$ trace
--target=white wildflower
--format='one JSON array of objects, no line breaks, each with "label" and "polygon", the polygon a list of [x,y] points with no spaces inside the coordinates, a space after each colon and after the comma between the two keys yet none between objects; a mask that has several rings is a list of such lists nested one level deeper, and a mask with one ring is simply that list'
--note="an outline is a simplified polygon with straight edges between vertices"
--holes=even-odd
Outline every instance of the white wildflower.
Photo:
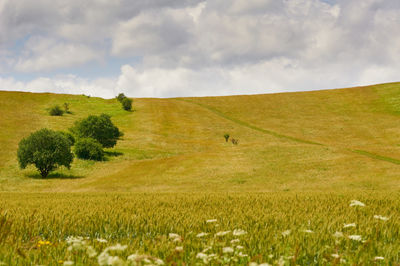
[{"label": "white wildflower", "polygon": [[103,251],[97,258],[98,259],[98,263],[100,266],[105,265],[109,264],[108,263],[108,260],[110,256],[107,251]]},{"label": "white wildflower", "polygon": [[258,265],[260,266],[272,266],[268,263],[262,263],[260,264]]},{"label": "white wildflower", "polygon": [[164,261],[158,258],[157,257],[154,261],[154,264],[157,265],[164,265]]},{"label": "white wildflower", "polygon": [[340,258],[339,254],[331,254],[332,257],[338,259],[336,258]]},{"label": "white wildflower", "polygon": [[357,200],[351,200],[350,207],[357,206],[364,207],[365,205],[365,204]]},{"label": "white wildflower", "polygon": [[343,237],[343,233],[341,232],[336,231],[335,234],[333,234],[334,237],[339,238]]},{"label": "white wildflower", "polygon": [[234,239],[229,242],[232,244],[236,244],[240,242],[240,240],[238,239]]},{"label": "white wildflower", "polygon": [[96,256],[97,254],[96,250],[91,246],[88,246],[86,250],[87,255],[91,258]]},{"label": "white wildflower", "polygon": [[142,259],[143,262],[147,264],[151,264],[152,262],[146,257]]},{"label": "white wildflower", "polygon": [[184,251],[183,250],[183,247],[181,246],[177,246],[176,248],[175,246],[175,251],[180,252]]},{"label": "white wildflower", "polygon": [[390,220],[388,219],[390,218],[379,215],[374,215],[374,218],[377,219],[384,221]]},{"label": "white wildflower", "polygon": [[128,256],[127,259],[129,261],[135,261],[139,260],[139,259],[141,256],[137,254],[132,254]]},{"label": "white wildflower", "polygon": [[384,257],[379,256],[377,256],[373,258],[375,259],[373,260],[384,260]]},{"label": "white wildflower", "polygon": [[217,222],[217,219],[210,219],[205,221],[207,222],[205,223],[213,223]]},{"label": "white wildflower", "polygon": [[181,238],[179,237],[181,236],[175,233],[169,233],[168,237],[169,235],[169,239]]},{"label": "white wildflower", "polygon": [[272,259],[274,256],[275,255],[272,254],[268,255],[268,258]]},{"label": "white wildflower", "polygon": [[203,249],[202,253],[205,253],[212,249],[212,247],[210,246],[208,246],[204,249]]},{"label": "white wildflower", "polygon": [[286,236],[290,235],[291,231],[292,230],[287,230],[282,232],[282,236],[286,237]]},{"label": "white wildflower", "polygon": [[356,241],[362,241],[362,237],[359,235],[351,235],[350,234],[349,239]]},{"label": "white wildflower", "polygon": [[258,263],[254,262],[251,262],[250,261],[249,266],[258,266]]},{"label": "white wildflower", "polygon": [[108,241],[106,239],[98,238],[95,240],[101,243],[107,243]]},{"label": "white wildflower", "polygon": [[240,245],[237,245],[236,248],[240,250],[243,249],[244,249],[244,247]]},{"label": "white wildflower", "polygon": [[74,261],[64,261],[63,265],[66,266],[74,265]]},{"label": "white wildflower", "polygon": [[208,235],[208,233],[202,232],[198,234],[197,233],[196,237],[200,238]]},{"label": "white wildflower", "polygon": [[244,253],[240,252],[239,251],[238,256],[243,258],[244,257],[248,257],[248,255],[246,254],[242,254]]},{"label": "white wildflower", "polygon": [[122,245],[118,243],[116,245],[112,246],[106,248],[105,251],[108,252],[109,250],[114,251],[124,251],[127,247],[127,245]]},{"label": "white wildflower", "polygon": [[126,264],[125,263],[120,257],[116,256],[109,256],[108,258],[107,265],[117,266],[121,266]]},{"label": "white wildflower", "polygon": [[200,252],[196,255],[196,258],[200,259],[204,259],[203,260],[208,258],[208,255],[204,253]]},{"label": "white wildflower", "polygon": [[224,236],[230,233],[232,231],[221,231],[219,232],[218,232],[214,235],[217,236]]},{"label": "white wildflower", "polygon": [[236,229],[233,231],[233,235],[235,236],[239,236],[247,234],[247,232],[241,229]]},{"label": "white wildflower", "polygon": [[224,247],[223,249],[223,253],[233,253],[234,251],[235,250],[231,247]]},{"label": "white wildflower", "polygon": [[306,229],[307,230],[303,230],[303,232],[308,233],[314,233],[312,230]]},{"label": "white wildflower", "polygon": [[355,223],[352,223],[348,224],[344,224],[343,228],[356,227],[356,224]]}]

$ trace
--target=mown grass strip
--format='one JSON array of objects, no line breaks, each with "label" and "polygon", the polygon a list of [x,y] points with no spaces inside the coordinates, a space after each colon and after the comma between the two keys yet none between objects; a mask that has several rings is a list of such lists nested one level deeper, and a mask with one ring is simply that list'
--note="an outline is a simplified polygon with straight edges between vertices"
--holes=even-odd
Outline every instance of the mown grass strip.
[{"label": "mown grass strip", "polygon": [[362,150],[352,150],[352,152],[360,154],[371,158],[383,161],[389,162],[395,164],[400,165],[400,160],[394,158],[383,156],[369,152]]},{"label": "mown grass strip", "polygon": [[208,110],[218,115],[219,116],[231,121],[235,123],[263,133],[266,134],[272,135],[272,136],[297,142],[307,144],[316,145],[320,145],[324,146],[324,144],[297,138],[291,136],[285,135],[269,130],[261,128],[243,121],[232,117],[228,116],[217,109],[207,105],[200,103],[194,102],[188,99],[176,98],[177,100],[184,101],[190,103],[195,104]]}]

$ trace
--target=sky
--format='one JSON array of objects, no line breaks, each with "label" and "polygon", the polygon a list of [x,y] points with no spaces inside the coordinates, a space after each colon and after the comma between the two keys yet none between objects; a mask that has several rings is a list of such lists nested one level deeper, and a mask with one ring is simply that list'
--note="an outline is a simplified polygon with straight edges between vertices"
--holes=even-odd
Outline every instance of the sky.
[{"label": "sky", "polygon": [[192,0],[37,0],[0,0],[0,90],[9,90],[79,94],[111,98],[121,92],[130,97],[156,97],[209,96],[268,93],[328,89],[400,81],[400,0],[214,0],[210,1]]}]

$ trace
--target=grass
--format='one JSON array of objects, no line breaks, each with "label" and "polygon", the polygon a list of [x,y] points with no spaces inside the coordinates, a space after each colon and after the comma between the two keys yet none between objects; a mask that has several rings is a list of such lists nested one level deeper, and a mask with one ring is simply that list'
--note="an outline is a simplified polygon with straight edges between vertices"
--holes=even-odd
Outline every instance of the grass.
[{"label": "grass", "polygon": [[[161,99],[133,99],[134,112],[125,112],[115,99],[108,100],[80,95],[42,94],[0,91],[0,261],[8,265],[44,264],[53,265],[71,261],[78,265],[94,265],[115,255],[115,265],[135,253],[137,262],[157,262],[157,258],[169,265],[192,265],[197,263],[230,264],[268,263],[273,264],[325,265],[350,264],[362,265],[399,263],[399,199],[400,123],[400,82],[363,87],[323,91],[243,96]],[[34,131],[44,127],[59,130],[68,130],[76,120],[99,113],[107,113],[125,134],[115,148],[106,150],[107,160],[99,162],[75,159],[70,169],[61,168],[42,180],[33,166],[20,171],[16,159],[17,142]],[[49,116],[48,108],[57,104],[61,106],[68,102],[71,112],[59,117]],[[237,244],[232,242],[235,228],[246,231]],[[349,207],[350,201],[356,199],[364,202],[366,207]],[[225,133],[240,141],[238,146],[224,140]],[[223,237],[214,235],[220,231],[232,231]],[[361,241],[349,239],[350,235],[361,235]],[[374,215],[389,217],[387,221],[376,219]],[[209,233],[203,239],[195,236],[202,232]],[[343,228],[344,224],[356,223],[356,227]],[[343,233],[343,237],[334,238],[335,231]],[[170,233],[179,234],[176,243]],[[205,223],[210,219],[217,219],[217,223]],[[108,241],[98,242],[97,237]]]}]

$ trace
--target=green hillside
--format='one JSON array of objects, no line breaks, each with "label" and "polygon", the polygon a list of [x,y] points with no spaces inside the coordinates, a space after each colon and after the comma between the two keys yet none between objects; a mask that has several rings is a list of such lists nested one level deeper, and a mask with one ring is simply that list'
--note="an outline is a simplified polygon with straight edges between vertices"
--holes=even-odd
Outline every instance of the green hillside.
[{"label": "green hillside", "polygon": [[[0,191],[61,191],[65,192],[108,191],[162,192],[225,191],[329,191],[362,190],[398,190],[400,186],[399,172],[400,166],[400,82],[363,87],[320,91],[242,96],[157,99],[134,99],[134,112],[125,112],[115,99],[109,100],[85,96],[0,91]],[[124,132],[124,136],[114,149],[109,149],[107,162],[94,162],[75,159],[71,170],[61,168],[43,181],[33,167],[22,171],[17,167],[16,152],[19,141],[32,132],[43,127],[66,131],[77,120],[92,114],[110,114],[114,123]],[[72,113],[59,117],[48,116],[47,109],[55,104],[62,104],[68,102]],[[223,136],[226,132],[239,141],[239,145],[226,143]]]}]

